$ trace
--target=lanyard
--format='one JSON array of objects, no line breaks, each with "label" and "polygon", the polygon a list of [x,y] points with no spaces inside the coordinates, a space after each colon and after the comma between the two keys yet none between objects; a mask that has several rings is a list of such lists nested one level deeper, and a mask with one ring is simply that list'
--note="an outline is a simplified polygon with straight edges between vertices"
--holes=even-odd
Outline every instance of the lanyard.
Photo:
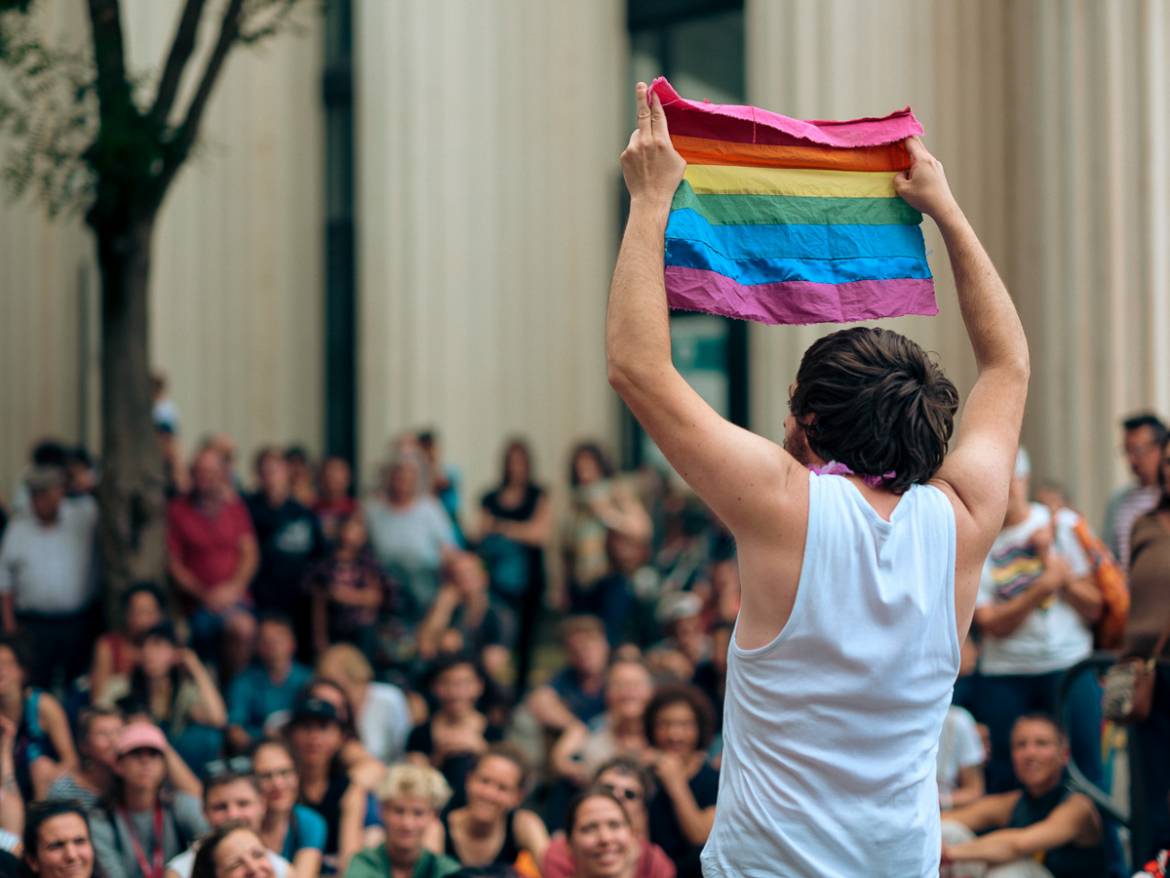
[{"label": "lanyard", "polygon": [[153,817],[153,833],[155,842],[151,862],[148,864],[144,849],[138,837],[134,824],[125,808],[118,809],[127,827],[134,855],[138,863],[143,878],[164,878],[164,867],[163,850],[164,846],[163,831],[163,811],[160,803],[156,802]]}]

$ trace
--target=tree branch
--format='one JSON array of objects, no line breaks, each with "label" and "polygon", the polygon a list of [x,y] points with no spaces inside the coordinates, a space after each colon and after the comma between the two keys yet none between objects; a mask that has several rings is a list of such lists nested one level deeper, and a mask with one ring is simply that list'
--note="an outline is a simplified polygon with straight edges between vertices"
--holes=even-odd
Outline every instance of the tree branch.
[{"label": "tree branch", "polygon": [[218,37],[183,121],[176,132],[172,141],[168,144],[163,168],[159,176],[156,192],[159,202],[188,154],[197,135],[205,109],[232,45],[239,36],[241,12],[245,0],[229,0],[222,17]]},{"label": "tree branch", "polygon": [[195,48],[198,29],[205,5],[205,0],[187,0],[182,12],[159,82],[154,104],[150,112],[150,118],[160,129],[165,126],[180,85],[183,73]]},{"label": "tree branch", "polygon": [[87,0],[91,26],[100,114],[103,120],[121,119],[130,104],[130,88],[125,76],[124,44],[118,0]]}]

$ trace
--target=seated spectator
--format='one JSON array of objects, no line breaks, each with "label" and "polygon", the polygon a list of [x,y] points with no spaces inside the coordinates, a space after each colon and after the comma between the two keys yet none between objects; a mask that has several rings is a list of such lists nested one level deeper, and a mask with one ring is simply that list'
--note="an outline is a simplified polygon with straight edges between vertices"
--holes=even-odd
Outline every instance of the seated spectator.
[{"label": "seated spectator", "polygon": [[257,833],[246,825],[236,822],[230,822],[211,833],[201,844],[193,862],[192,873],[193,878],[276,878],[270,858],[271,854],[264,846]]},{"label": "seated spectator", "polygon": [[331,643],[351,643],[372,660],[377,653],[377,626],[380,613],[393,611],[392,592],[387,581],[369,553],[367,533],[362,512],[358,508],[341,522],[331,557],[317,566],[309,575],[308,582],[312,605],[312,626],[315,650],[323,653]]},{"label": "seated spectator", "polygon": [[[633,835],[640,848],[632,878],[675,878],[676,868],[662,849],[649,841],[647,803],[653,793],[653,780],[649,771],[639,761],[623,756],[618,756],[601,765],[593,779],[593,788],[603,790],[618,799],[628,818]],[[541,871],[542,878],[578,878],[567,838],[559,832],[551,841],[542,862]]]},{"label": "seated spectator", "polygon": [[500,479],[496,487],[481,497],[478,531],[480,542],[478,550],[488,566],[492,594],[504,603],[516,621],[516,651],[517,657],[516,692],[526,691],[546,583],[544,553],[552,532],[551,508],[546,491],[535,481],[530,447],[523,439],[511,439],[505,447]]},{"label": "seated spectator", "polygon": [[424,839],[428,829],[434,825],[440,812],[451,797],[451,790],[438,772],[426,766],[399,764],[391,767],[378,789],[382,821],[386,829],[385,842],[379,846],[364,850],[354,857],[345,873],[345,878],[387,878],[401,876],[416,878],[446,878],[460,873],[461,865],[448,857],[424,849]]},{"label": "seated spectator", "polygon": [[191,466],[191,493],[173,499],[168,503],[167,526],[168,571],[185,600],[194,648],[204,658],[216,658],[222,647],[226,676],[244,668],[250,660],[256,623],[250,609],[250,585],[259,563],[259,552],[249,512],[234,490],[224,452],[208,446],[196,454]]},{"label": "seated spectator", "polygon": [[165,622],[148,631],[143,639],[138,662],[127,677],[113,677],[107,687],[102,702],[107,706],[120,706],[125,714],[142,715],[160,727],[183,760],[199,773],[206,763],[218,757],[222,751],[227,712],[218,688],[194,652],[181,646],[173,626]]},{"label": "seated spectator", "polygon": [[258,490],[247,497],[246,503],[255,530],[260,556],[259,566],[251,586],[252,600],[259,611],[277,612],[295,619],[305,604],[304,584],[312,567],[324,558],[327,550],[325,539],[315,515],[305,506],[292,497],[289,469],[282,452],[270,446],[258,452],[255,462]]},{"label": "seated spectator", "polygon": [[417,452],[401,452],[388,467],[382,492],[366,501],[364,511],[374,557],[384,573],[403,585],[403,605],[400,610],[409,622],[417,621],[434,598],[438,586],[439,574],[444,554],[458,547],[455,531],[445,510],[436,499],[428,494],[422,478],[424,463]]},{"label": "seated spectator", "polygon": [[574,614],[594,614],[601,618],[611,648],[625,641],[632,595],[628,576],[648,559],[652,528],[650,518],[637,495],[617,478],[613,466],[597,443],[583,442],[572,451],[570,467],[571,503],[563,526],[561,548],[567,574],[569,611]]},{"label": "seated spectator", "polygon": [[85,812],[74,802],[49,801],[35,803],[29,806],[23,832],[23,862],[29,874],[41,878],[94,878],[96,860],[90,825]]},{"label": "seated spectator", "polygon": [[356,732],[367,753],[384,764],[388,765],[401,760],[405,753],[405,745],[413,725],[411,708],[407,695],[398,687],[388,683],[375,682],[373,669],[359,650],[349,644],[340,644],[325,651],[319,659],[317,669],[320,676],[337,684],[343,690],[352,709]]},{"label": "seated spectator", "polygon": [[[1102,598],[1074,529],[1078,517],[1070,511],[1054,518],[1046,507],[1029,501],[1030,461],[1022,449],[1018,455],[1003,527],[992,546],[982,573],[973,621],[982,635],[979,667],[981,673],[977,715],[989,727],[991,746],[986,785],[992,793],[1014,788],[1010,754],[1010,732],[1016,717],[1031,711],[1052,712],[1056,707],[1056,691],[1063,672],[1092,653],[1092,624],[1101,612]],[[1073,756],[1087,777],[1099,785],[1103,783],[1100,749],[1101,692],[1094,674],[1079,675],[1067,694],[1067,712]]]},{"label": "seated spectator", "polygon": [[264,736],[264,726],[270,716],[276,712],[290,710],[298,694],[312,677],[312,671],[294,660],[296,641],[291,620],[278,614],[265,614],[259,619],[257,641],[257,663],[234,678],[228,691],[227,705],[229,721],[228,742],[235,751],[243,751]]},{"label": "seated spectator", "polygon": [[77,769],[77,759],[67,717],[59,702],[51,695],[27,683],[23,642],[0,636],[0,714],[15,727],[13,748],[16,783],[25,802],[43,798],[53,781],[63,773]]},{"label": "seated spectator", "polygon": [[700,876],[699,856],[713,825],[719,774],[708,762],[706,752],[714,736],[714,720],[710,704],[700,691],[690,685],[670,685],[660,688],[646,708],[645,717],[646,735],[653,749],[646,759],[653,769],[659,788],[649,803],[650,840],[661,847],[675,864],[680,878],[696,878]]},{"label": "seated spectator", "polygon": [[565,647],[567,666],[555,675],[549,683],[534,690],[527,699],[527,707],[542,726],[562,732],[575,723],[589,723],[605,710],[604,684],[610,653],[604,626],[598,618],[591,616],[575,616],[567,619],[560,625],[559,638]]},{"label": "seated spectator", "polygon": [[147,632],[166,621],[165,598],[160,589],[152,583],[143,582],[133,585],[122,594],[121,601],[122,630],[111,631],[101,635],[96,642],[90,676],[90,694],[92,704],[103,700],[105,689],[112,677],[129,675],[133,668],[138,662],[142,639]]},{"label": "seated spectator", "polygon": [[591,789],[582,793],[570,803],[567,814],[567,841],[572,863],[572,874],[580,878],[632,878],[636,875],[638,842],[627,814],[620,801],[609,792],[601,789]]},{"label": "seated spectator", "polygon": [[188,794],[167,789],[166,740],[160,728],[144,722],[132,722],[122,729],[117,746],[117,774],[113,791],[94,813],[92,819],[93,840],[98,862],[104,878],[154,878],[163,872],[163,864],[183,851],[208,829],[199,800]]},{"label": "seated spectator", "polygon": [[611,665],[607,673],[605,689],[607,711],[592,721],[588,727],[578,723],[569,727],[557,742],[551,754],[552,767],[557,774],[577,787],[588,786],[599,766],[619,755],[641,757],[648,748],[644,722],[645,710],[654,693],[653,682],[647,669],[640,661],[618,660]]},{"label": "seated spectator", "polygon": [[484,692],[485,684],[481,671],[472,658],[465,655],[456,654],[440,657],[431,670],[429,687],[435,702],[435,709],[428,721],[414,728],[407,741],[406,748],[411,760],[420,764],[428,764],[440,770],[455,794],[457,801],[462,801],[466,777],[478,756],[487,749],[488,744],[499,742],[503,737],[503,729],[490,723],[488,718],[476,708]]},{"label": "seated spectator", "polygon": [[[114,708],[97,706],[83,710],[79,718],[77,747],[80,758],[80,766],[76,771],[64,773],[50,786],[46,798],[60,801],[71,800],[80,803],[88,813],[113,792],[117,769],[117,743],[125,724],[121,712]],[[168,778],[173,789],[198,797],[202,796],[202,784],[167,741],[164,753]]]},{"label": "seated spectator", "polygon": [[264,816],[260,834],[267,848],[278,853],[292,864],[295,878],[316,878],[320,873],[328,832],[325,821],[315,810],[297,802],[299,791],[299,777],[290,751],[285,743],[270,740],[259,743],[252,753],[253,767],[264,803]]},{"label": "seated spectator", "polygon": [[1102,821],[1090,798],[1068,787],[1069,746],[1065,735],[1050,716],[1031,714],[1020,717],[1014,724],[1011,737],[1011,758],[1022,790],[991,795],[949,813],[943,825],[943,875],[963,876],[967,864],[983,864],[992,867],[986,878],[1097,878],[1107,874]]},{"label": "seated spectator", "polygon": [[313,465],[308,452],[303,446],[295,445],[286,448],[283,455],[288,470],[291,496],[299,503],[307,508],[312,509],[317,501],[317,480]]},{"label": "seated spectator", "polygon": [[324,534],[331,543],[335,543],[339,540],[341,524],[359,509],[359,505],[351,494],[352,477],[350,465],[343,457],[327,457],[321,464],[319,475],[319,488],[316,500],[312,507],[320,522]]},{"label": "seated spectator", "polygon": [[487,572],[481,560],[474,553],[460,551],[451,555],[445,567],[444,581],[418,629],[417,646],[419,658],[429,662],[441,653],[467,652],[475,656],[492,679],[498,681],[506,678],[510,657],[505,641],[504,626],[500,616],[491,604]]},{"label": "seated spectator", "polygon": [[443,465],[440,438],[438,432],[432,428],[420,431],[416,435],[417,447],[424,457],[429,480],[430,492],[440,503],[452,521],[459,543],[463,543],[459,523],[460,500],[459,487],[459,472],[455,467]]},{"label": "seated spectator", "polygon": [[972,715],[962,707],[951,705],[945,717],[940,737],[936,771],[939,789],[939,802],[943,811],[964,807],[983,797],[985,789],[983,768],[986,758],[982,739]]},{"label": "seated spectator", "polygon": [[[228,762],[210,766],[204,792],[204,816],[213,831],[229,824],[240,824],[259,834],[264,815],[264,806],[255,777],[252,773],[250,760],[246,757],[236,757]],[[199,844],[197,840],[193,845],[166,864],[165,878],[191,878]],[[286,878],[290,873],[290,862],[268,848],[268,859],[276,878]]]},{"label": "seated spectator", "polygon": [[317,676],[312,679],[304,691],[305,695],[325,701],[333,707],[342,725],[343,743],[339,756],[342,766],[354,782],[368,790],[376,788],[384,773],[386,765],[367,750],[358,733],[352,704],[345,688],[333,680],[323,676]]},{"label": "seated spectator", "polygon": [[30,498],[29,514],[15,517],[5,531],[0,548],[0,617],[5,635],[22,634],[29,652],[25,669],[29,683],[46,690],[67,685],[85,672],[96,633],[97,619],[95,615],[97,504],[89,495],[65,501],[65,470],[54,467],[33,469],[25,479]]},{"label": "seated spectator", "polygon": [[658,623],[666,636],[659,645],[666,648],[677,650],[685,656],[692,669],[696,669],[701,663],[710,659],[712,648],[711,638],[707,633],[702,613],[703,603],[699,596],[692,592],[676,592],[663,596],[658,605],[657,614]]},{"label": "seated spectator", "polygon": [[14,782],[15,774],[15,758],[14,754],[16,725],[7,717],[0,715],[0,779],[4,779],[0,784],[0,850],[7,849],[12,850],[9,846],[18,843],[24,826],[25,816],[25,802]]},{"label": "seated spectator", "polygon": [[445,853],[466,867],[481,869],[489,867],[515,867],[524,853],[536,864],[542,861],[549,842],[548,832],[537,813],[520,807],[530,776],[524,755],[509,744],[494,744],[480,755],[466,779],[466,804],[447,813],[443,818]]},{"label": "seated spectator", "polygon": [[287,734],[289,749],[293,757],[300,783],[300,802],[315,810],[325,821],[327,832],[322,861],[322,875],[344,873],[351,857],[361,849],[368,808],[367,790],[352,781],[340,759],[344,738],[342,722],[333,704],[311,696],[303,698],[294,706]]}]

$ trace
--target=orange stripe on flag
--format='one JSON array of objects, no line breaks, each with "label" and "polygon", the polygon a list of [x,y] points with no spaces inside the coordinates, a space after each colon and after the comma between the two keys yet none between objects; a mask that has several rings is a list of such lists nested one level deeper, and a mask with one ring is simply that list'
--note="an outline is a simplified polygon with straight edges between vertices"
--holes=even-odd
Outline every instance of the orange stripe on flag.
[{"label": "orange stripe on flag", "polygon": [[823,169],[853,171],[898,171],[910,166],[910,158],[902,142],[872,147],[862,147],[843,149],[810,144],[798,146],[740,143],[681,135],[671,135],[674,146],[689,163],[803,169]]}]

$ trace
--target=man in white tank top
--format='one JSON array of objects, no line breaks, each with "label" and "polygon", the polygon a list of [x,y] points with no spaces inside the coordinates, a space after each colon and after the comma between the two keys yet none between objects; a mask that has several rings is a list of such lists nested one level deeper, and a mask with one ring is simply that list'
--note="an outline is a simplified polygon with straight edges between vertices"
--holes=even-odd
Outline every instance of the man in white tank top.
[{"label": "man in white tank top", "polygon": [[1029,377],[1028,346],[1011,298],[947,186],[942,168],[916,137],[906,142],[914,164],[894,179],[899,196],[935,220],[947,246],[962,312],[979,372],[952,449],[947,450],[959,397],[936,363],[911,340],[887,330],[853,328],[830,335],[808,348],[792,386],[783,447],[725,421],[688,385],[672,364],[663,270],[664,229],[686,163],[672,147],[661,104],[638,83],[637,126],[620,160],[630,196],[630,214],[611,286],[607,328],[609,380],[674,467],[735,534],[743,602],[729,651],[722,770],[715,819],[702,859],[707,878],[866,876],[922,878],[939,874],[940,839],[935,763],[939,734],[959,665],[959,646],[970,625],[983,561],[1003,521]]}]

